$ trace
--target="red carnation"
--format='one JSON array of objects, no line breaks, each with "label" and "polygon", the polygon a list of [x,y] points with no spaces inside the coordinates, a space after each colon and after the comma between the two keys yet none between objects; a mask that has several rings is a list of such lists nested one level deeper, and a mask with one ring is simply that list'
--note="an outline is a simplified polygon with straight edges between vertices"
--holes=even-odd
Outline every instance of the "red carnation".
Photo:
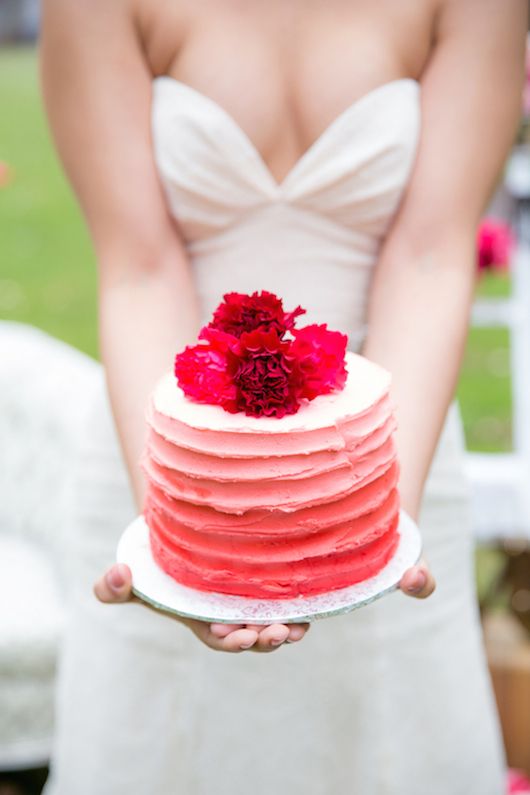
[{"label": "red carnation", "polygon": [[[204,342],[188,347],[175,357],[174,371],[180,387],[188,397],[200,403],[215,404],[232,413],[241,411],[251,416],[273,416],[278,418],[298,412],[301,400],[312,400],[316,397],[344,387],[347,376],[345,361],[347,336],[335,331],[329,331],[326,324],[313,324],[298,330],[294,328],[296,317],[306,311],[299,306],[289,314],[284,312],[281,300],[271,293],[264,291],[250,295],[227,293],[215,313],[212,322],[202,328],[198,337]],[[284,340],[287,331],[292,335]]]},{"label": "red carnation", "polygon": [[225,410],[234,413],[239,410],[236,405],[236,399],[237,389],[228,371],[228,357],[230,340],[237,341],[227,335],[214,333],[209,335],[208,343],[191,346],[187,346],[184,351],[176,355],[174,365],[174,373],[180,387],[188,397],[200,403],[215,404],[221,405]]},{"label": "red carnation", "polygon": [[347,376],[345,364],[345,356],[347,341],[346,335],[336,331],[329,331],[325,323],[320,325],[314,324],[292,331],[295,339],[292,343],[291,352],[296,358],[301,379],[300,396],[311,400],[318,396],[344,387]]},{"label": "red carnation", "polygon": [[274,416],[280,418],[287,414],[295,414],[300,405],[298,399],[299,388],[296,362],[292,354],[290,341],[282,341],[275,328],[265,332],[262,329],[241,333],[237,349],[232,349],[229,354],[229,369],[237,389],[237,407],[248,415],[255,416]]},{"label": "red carnation", "polygon": [[235,292],[227,293],[223,296],[223,302],[218,306],[208,327],[221,330],[238,338],[245,332],[249,332],[259,329],[263,331],[275,330],[279,338],[283,338],[285,332],[293,328],[297,316],[304,314],[305,310],[299,306],[293,311],[288,313],[284,312],[282,300],[272,293],[264,290],[260,294],[256,291],[250,295]]}]

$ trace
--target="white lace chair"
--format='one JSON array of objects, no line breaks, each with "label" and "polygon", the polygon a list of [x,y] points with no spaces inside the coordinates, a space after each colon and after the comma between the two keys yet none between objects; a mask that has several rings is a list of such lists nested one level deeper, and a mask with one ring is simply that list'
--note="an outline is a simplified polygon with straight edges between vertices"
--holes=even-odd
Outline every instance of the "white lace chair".
[{"label": "white lace chair", "polygon": [[101,367],[91,358],[35,328],[18,323],[0,322],[0,760],[0,770],[40,766],[49,759],[53,719],[53,688],[58,644],[65,615],[64,574],[61,570],[61,536],[65,531],[66,505],[82,419],[91,392],[101,375]]}]

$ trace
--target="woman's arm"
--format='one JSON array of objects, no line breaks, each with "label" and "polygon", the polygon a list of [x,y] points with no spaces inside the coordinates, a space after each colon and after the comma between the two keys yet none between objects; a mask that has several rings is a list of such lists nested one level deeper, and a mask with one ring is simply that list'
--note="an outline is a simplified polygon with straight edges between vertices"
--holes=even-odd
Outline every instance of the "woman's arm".
[{"label": "woman's arm", "polygon": [[414,517],[418,516],[423,488],[449,404],[453,396],[466,339],[469,314],[475,280],[475,240],[477,224],[492,191],[512,143],[520,116],[526,25],[526,0],[449,0],[442,3],[437,24],[435,47],[422,81],[422,130],[417,160],[408,189],[379,258],[370,295],[367,340],[364,355],[388,368],[393,374],[393,396],[396,403],[399,428],[397,440],[402,472],[400,485],[403,507]]},{"label": "woman's arm", "polygon": [[138,464],[145,436],[144,408],[155,380],[170,367],[174,352],[195,339],[199,322],[196,301],[184,248],[167,212],[153,161],[150,127],[151,77],[143,57],[128,0],[75,0],[46,0],[43,5],[41,52],[42,87],[48,116],[62,161],[82,207],[94,242],[98,267],[100,351],[119,438],[139,511],[143,502],[144,480]]},{"label": "woman's arm", "polygon": [[[131,0],[43,0],[41,65],[44,99],[56,145],[87,220],[95,248],[98,267],[100,348],[117,431],[139,511],[143,503],[144,481],[138,463],[145,440],[145,406],[155,380],[170,367],[176,350],[195,340],[199,327],[199,314],[185,250],[167,211],[153,159],[150,128],[151,76],[142,53]],[[301,640],[308,628],[307,624],[259,626],[215,625],[179,618],[210,648],[235,653],[247,648],[268,653],[286,641]],[[106,603],[131,600],[131,576],[127,566],[116,565],[94,586],[97,597]]]}]

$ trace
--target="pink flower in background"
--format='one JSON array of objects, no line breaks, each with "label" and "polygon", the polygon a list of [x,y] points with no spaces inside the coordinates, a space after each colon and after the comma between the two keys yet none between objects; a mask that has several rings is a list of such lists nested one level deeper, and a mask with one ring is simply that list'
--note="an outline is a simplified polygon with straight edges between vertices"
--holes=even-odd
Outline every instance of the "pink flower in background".
[{"label": "pink flower in background", "polygon": [[530,781],[522,771],[514,769],[509,769],[507,775],[507,795],[530,795]]},{"label": "pink flower in background", "polygon": [[0,188],[4,187],[11,181],[12,175],[12,170],[5,161],[0,161]]},{"label": "pink flower in background", "polygon": [[505,270],[509,268],[510,260],[515,241],[510,226],[504,221],[492,218],[485,218],[480,224],[477,235],[477,250],[478,268],[480,272],[487,270]]}]

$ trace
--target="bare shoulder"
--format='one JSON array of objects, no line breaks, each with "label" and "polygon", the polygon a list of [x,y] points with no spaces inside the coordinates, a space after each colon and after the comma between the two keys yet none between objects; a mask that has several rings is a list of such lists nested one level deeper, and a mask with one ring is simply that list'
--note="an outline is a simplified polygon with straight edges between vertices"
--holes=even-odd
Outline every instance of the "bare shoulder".
[{"label": "bare shoulder", "polygon": [[150,71],[154,75],[163,72],[182,43],[185,29],[185,16],[182,2],[167,0],[159,0],[155,3],[149,0],[89,0],[42,0],[42,21],[43,33],[46,38],[53,37],[54,42],[66,46],[73,43],[95,61],[107,53],[113,53],[115,64],[119,65],[125,49],[142,54]]},{"label": "bare shoulder", "polygon": [[487,134],[485,113],[489,112],[492,131],[511,136],[521,113],[521,93],[523,84],[528,8],[527,0],[442,0],[437,19],[432,57],[425,74],[427,97],[432,105],[438,100],[448,108],[452,94],[456,109],[460,106],[464,119],[466,102],[470,121],[476,119],[475,133]]},{"label": "bare shoulder", "polygon": [[48,118],[58,152],[87,219],[98,252],[128,240],[137,252],[145,251],[145,258],[153,258],[151,252],[158,249],[160,241],[168,237],[169,222],[153,157],[150,122],[153,74],[143,46],[138,0],[43,0],[40,57],[42,91]]},{"label": "bare shoulder", "polygon": [[456,24],[483,25],[487,28],[502,21],[511,21],[516,24],[525,27],[528,13],[528,5],[526,0],[436,0],[437,4],[436,12],[440,18]]},{"label": "bare shoulder", "polygon": [[528,20],[528,0],[441,0],[437,9],[435,36],[435,50],[443,48],[455,61],[470,68],[479,68],[488,64],[497,71],[501,80],[511,76],[520,84],[522,77],[521,65],[523,58]]},{"label": "bare shoulder", "polygon": [[41,0],[42,16],[42,24],[45,29],[50,27],[55,28],[65,36],[69,36],[76,39],[86,36],[90,37],[95,34],[101,33],[111,25],[114,33],[122,26],[132,24],[137,13],[136,8],[137,0],[114,0],[110,3],[103,0],[50,0]]},{"label": "bare shoulder", "polygon": [[421,132],[416,161],[410,181],[387,243],[394,256],[395,248],[403,248],[409,255],[415,251],[431,251],[434,247],[448,245],[451,237],[466,241],[468,248],[473,244],[476,225],[496,185],[516,135],[521,113],[527,19],[527,0],[441,0],[438,8],[431,52],[421,77]]},{"label": "bare shoulder", "polygon": [[90,71],[95,82],[101,79],[109,65],[122,69],[140,56],[140,44],[136,31],[134,0],[113,0],[109,2],[98,0],[42,0],[41,55],[45,92],[48,83],[47,76],[52,75],[54,86],[61,75],[54,70],[56,63],[70,68],[62,72],[63,83],[68,83],[71,69],[80,77],[86,77]]}]

